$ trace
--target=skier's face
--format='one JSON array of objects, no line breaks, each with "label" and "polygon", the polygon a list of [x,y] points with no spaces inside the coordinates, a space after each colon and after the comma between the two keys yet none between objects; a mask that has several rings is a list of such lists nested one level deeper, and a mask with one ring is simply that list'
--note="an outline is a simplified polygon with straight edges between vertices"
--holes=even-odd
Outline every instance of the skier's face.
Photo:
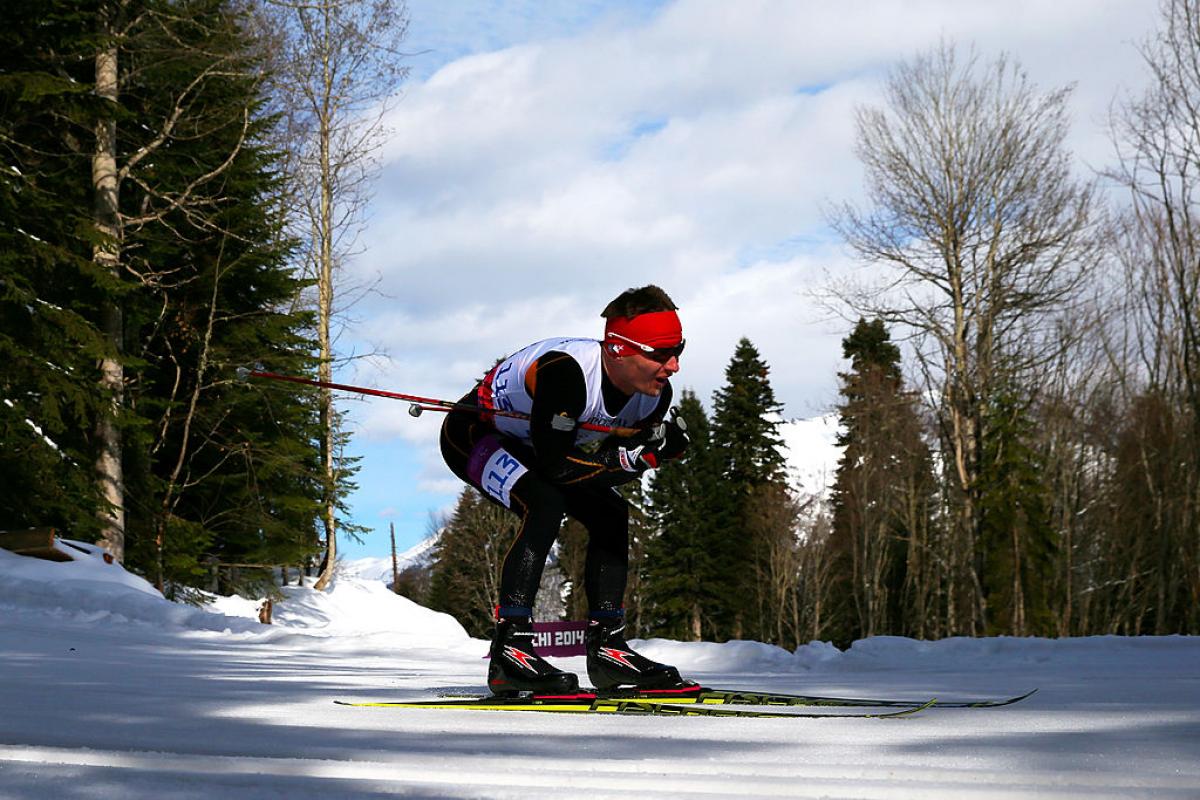
[{"label": "skier's face", "polygon": [[636,353],[620,358],[607,357],[605,361],[609,376],[618,389],[627,394],[639,393],[656,398],[662,391],[671,376],[678,372],[680,368],[678,356],[672,355],[665,361],[659,361]]}]

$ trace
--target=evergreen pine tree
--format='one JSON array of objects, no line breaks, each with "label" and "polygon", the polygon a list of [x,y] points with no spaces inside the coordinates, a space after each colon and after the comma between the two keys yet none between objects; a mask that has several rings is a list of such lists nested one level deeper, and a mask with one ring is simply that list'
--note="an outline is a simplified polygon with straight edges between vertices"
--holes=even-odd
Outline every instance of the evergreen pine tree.
[{"label": "evergreen pine tree", "polygon": [[933,487],[930,458],[912,398],[904,394],[899,353],[881,320],[860,320],[843,342],[843,356],[851,361],[851,371],[840,374],[843,401],[839,407],[842,429],[837,442],[845,448],[839,464],[833,492],[833,525],[828,544],[831,569],[826,634],[837,644],[845,645],[857,638],[880,634],[911,635],[921,634],[930,575],[922,567],[927,557],[924,541],[932,511]]},{"label": "evergreen pine tree", "polygon": [[453,615],[473,636],[490,637],[493,625],[493,610],[498,598],[501,569],[504,557],[516,536],[520,520],[505,509],[494,504],[472,487],[466,487],[460,495],[454,511],[442,531],[432,571],[429,607]]},{"label": "evergreen pine tree", "polygon": [[648,510],[654,531],[645,544],[643,604],[641,619],[643,630],[657,636],[696,641],[715,635],[712,621],[728,601],[720,592],[728,578],[717,554],[723,549],[721,539],[728,534],[721,520],[724,512],[719,459],[711,441],[710,425],[703,406],[693,392],[684,389],[678,406],[680,415],[687,425],[690,445],[684,458],[666,464],[653,474],[648,495]]},{"label": "evergreen pine tree", "polygon": [[644,614],[646,587],[643,580],[647,544],[652,534],[652,523],[649,517],[648,498],[642,481],[633,481],[616,489],[629,501],[630,509],[627,582],[623,600],[628,636],[644,636],[650,629]]},{"label": "evergreen pine tree", "polygon": [[[550,557],[561,576],[564,591],[563,618],[570,620],[587,620],[590,610],[585,588],[585,575],[589,534],[585,527],[572,517],[567,516],[560,531]],[[641,483],[635,481],[616,488],[630,503],[630,515],[628,553],[629,559],[626,590],[623,602],[630,637],[643,633],[643,591],[641,566],[644,560],[645,544],[650,534],[650,525],[646,515],[646,501]],[[539,607],[550,602],[543,586],[539,591],[538,601]]]},{"label": "evergreen pine tree", "polygon": [[[161,148],[124,195],[126,264],[140,279],[125,299],[130,417],[126,427],[127,549],[129,563],[160,582],[198,583],[208,557],[235,563],[302,563],[316,550],[315,522],[321,490],[315,458],[316,414],[311,392],[260,390],[231,382],[234,366],[262,361],[280,372],[302,373],[311,366],[302,316],[288,310],[301,286],[289,269],[274,173],[277,157],[265,145],[273,120],[264,115],[259,50],[226,0],[193,0],[174,4],[167,22],[132,39],[125,61],[130,72],[122,104],[140,119],[163,119],[175,112],[182,86],[202,75],[174,122],[171,147]],[[136,150],[155,131],[131,129],[124,137],[125,147]]]},{"label": "evergreen pine tree", "polygon": [[769,368],[749,339],[741,338],[725,373],[726,383],[714,394],[713,443],[718,452],[727,489],[739,497],[746,497],[755,486],[765,483],[783,481],[785,464],[781,449],[783,443],[778,431],[782,406],[776,399],[768,378]]},{"label": "evergreen pine tree", "polygon": [[561,529],[556,543],[556,547],[559,567],[562,572],[566,586],[565,614],[567,619],[576,620],[586,620],[589,610],[589,605],[586,595],[584,579],[587,553],[588,534],[582,523],[568,516]]},{"label": "evergreen pine tree", "polygon": [[96,533],[95,510],[100,502],[91,468],[96,453],[87,433],[101,400],[92,371],[105,343],[90,314],[91,303],[108,283],[91,262],[90,245],[79,232],[87,229],[90,211],[90,187],[84,178],[90,154],[86,131],[99,103],[90,90],[90,65],[82,55],[88,52],[95,25],[88,6],[66,0],[15,0],[5,4],[0,32],[0,441],[0,529],[49,526],[86,540]]},{"label": "evergreen pine tree", "polygon": [[755,575],[761,571],[759,561],[769,549],[751,538],[750,516],[756,512],[751,505],[762,486],[786,483],[785,464],[779,432],[781,404],[777,402],[768,378],[769,368],[751,342],[744,337],[739,342],[726,371],[726,384],[715,393],[712,438],[723,481],[721,495],[725,508],[721,518],[728,521],[725,535],[714,542],[714,555],[722,565],[719,595],[722,599],[718,610],[713,608],[720,636],[738,638],[760,630],[764,622],[757,613],[759,597],[764,588],[756,584]]},{"label": "evergreen pine tree", "polygon": [[1034,432],[1031,418],[1010,393],[1002,393],[990,401],[982,444],[983,465],[979,494],[980,524],[978,573],[982,584],[987,634],[1048,636],[1055,633],[1050,591],[1056,556],[1056,534],[1050,516],[1051,503],[1041,456],[1031,444]]},{"label": "evergreen pine tree", "polygon": [[[0,290],[0,429],[7,447],[0,453],[0,528],[52,525],[77,538],[95,538],[102,502],[94,470],[100,448],[95,420],[109,415],[110,398],[99,386],[96,364],[119,344],[125,392],[118,423],[122,469],[129,566],[163,582],[198,583],[206,576],[206,559],[275,563],[304,562],[315,548],[314,505],[323,490],[314,459],[316,408],[308,392],[247,387],[231,381],[234,366],[261,361],[279,372],[303,373],[311,369],[308,320],[289,311],[300,286],[289,268],[276,183],[277,157],[264,143],[273,120],[261,109],[262,47],[246,34],[230,0],[131,0],[117,15],[121,90],[115,102],[97,96],[95,70],[100,14],[116,7],[89,3],[16,1],[5,5],[0,65]],[[97,265],[92,170],[97,120],[117,119],[116,161],[128,169],[120,196],[120,274]],[[120,332],[100,329],[115,308]]]}]

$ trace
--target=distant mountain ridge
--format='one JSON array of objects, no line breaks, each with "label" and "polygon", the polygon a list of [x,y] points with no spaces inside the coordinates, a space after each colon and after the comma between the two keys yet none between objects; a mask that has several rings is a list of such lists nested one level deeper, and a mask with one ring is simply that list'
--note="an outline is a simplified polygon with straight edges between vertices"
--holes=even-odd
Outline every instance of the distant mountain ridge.
[{"label": "distant mountain ridge", "polygon": [[[393,562],[390,556],[382,557],[367,557],[341,562],[340,568],[346,573],[364,579],[379,580],[390,585],[393,577]],[[402,572],[409,567],[430,565],[437,542],[437,535],[426,538],[407,550],[397,555],[397,568]]]}]

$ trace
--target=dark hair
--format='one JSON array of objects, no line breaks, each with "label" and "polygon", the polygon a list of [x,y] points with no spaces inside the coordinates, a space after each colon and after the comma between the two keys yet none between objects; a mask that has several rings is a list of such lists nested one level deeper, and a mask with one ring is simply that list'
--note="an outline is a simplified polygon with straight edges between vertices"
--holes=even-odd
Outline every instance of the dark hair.
[{"label": "dark hair", "polygon": [[674,311],[678,308],[664,290],[655,285],[649,285],[642,287],[628,289],[613,300],[606,306],[601,315],[605,319],[620,317],[630,318],[642,314],[663,311]]}]

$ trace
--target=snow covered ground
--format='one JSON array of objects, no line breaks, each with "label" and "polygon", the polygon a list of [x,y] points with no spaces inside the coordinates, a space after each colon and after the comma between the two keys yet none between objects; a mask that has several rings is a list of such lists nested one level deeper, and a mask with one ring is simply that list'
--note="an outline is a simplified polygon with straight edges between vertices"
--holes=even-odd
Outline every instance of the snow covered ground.
[{"label": "snow covered ground", "polygon": [[[817,642],[792,653],[757,643],[698,644],[651,640],[642,649],[709,685],[824,694],[870,694],[909,698],[1005,696],[1038,686],[1038,694],[1018,705],[996,709],[933,709],[903,720],[779,720],[619,717],[335,707],[333,699],[419,698],[432,687],[482,685],[486,643],[470,639],[453,620],[388,593],[379,582],[344,574],[327,595],[290,587],[271,627],[256,623],[254,602],[231,598],[203,610],[168,603],[144,582],[93,556],[62,565],[0,553],[0,798],[278,798],[419,797],[626,797],[1069,798],[1200,798],[1200,640],[1189,637],[922,641],[880,637],[856,643],[847,653]],[[561,665],[583,672],[582,659],[563,659]]]}]

